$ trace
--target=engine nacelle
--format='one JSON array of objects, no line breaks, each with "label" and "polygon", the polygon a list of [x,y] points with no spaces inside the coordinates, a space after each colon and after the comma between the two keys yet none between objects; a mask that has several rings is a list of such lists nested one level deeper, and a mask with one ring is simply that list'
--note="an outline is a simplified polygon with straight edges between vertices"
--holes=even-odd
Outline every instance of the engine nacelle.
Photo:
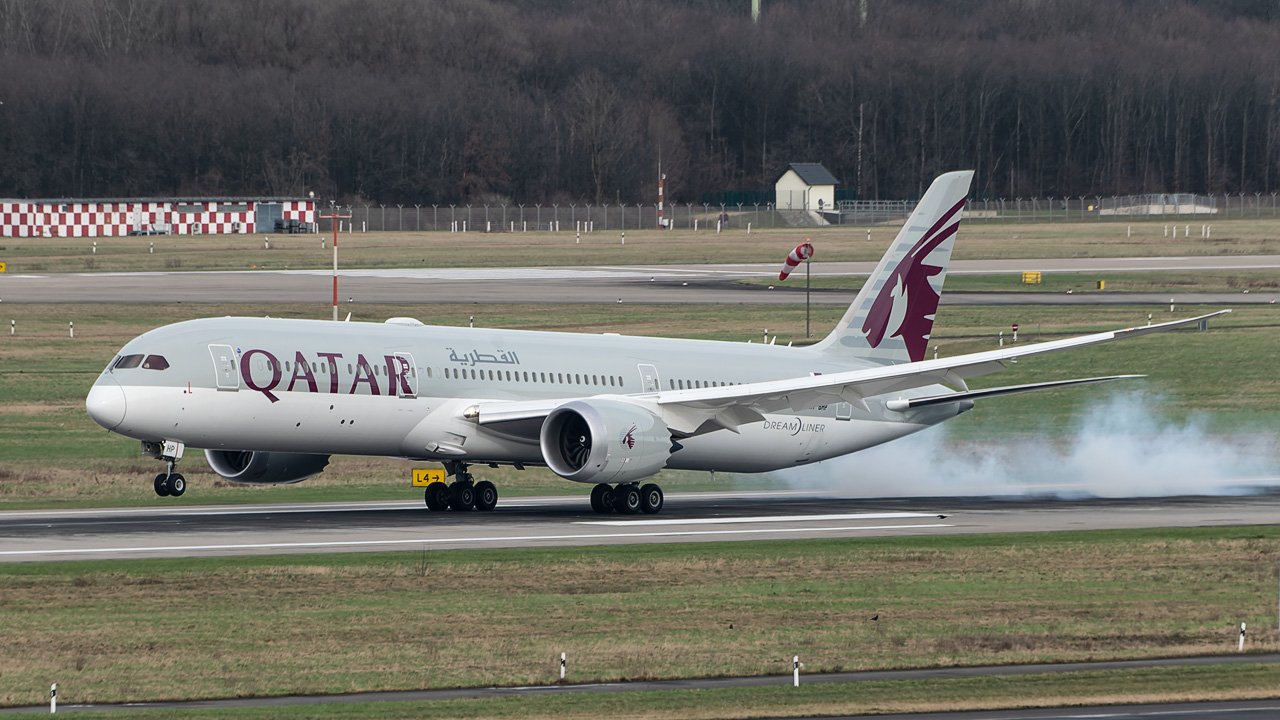
[{"label": "engine nacelle", "polygon": [[330,456],[298,453],[276,453],[220,450],[205,450],[205,457],[210,467],[223,478],[232,482],[251,485],[271,485],[296,483],[318,474],[327,466]]},{"label": "engine nacelle", "polygon": [[547,416],[540,431],[540,445],[543,458],[552,471],[564,478],[583,483],[627,482],[649,477],[664,467],[672,452],[672,439],[666,424],[658,416],[642,407],[614,400],[593,399],[572,401],[558,407]]}]

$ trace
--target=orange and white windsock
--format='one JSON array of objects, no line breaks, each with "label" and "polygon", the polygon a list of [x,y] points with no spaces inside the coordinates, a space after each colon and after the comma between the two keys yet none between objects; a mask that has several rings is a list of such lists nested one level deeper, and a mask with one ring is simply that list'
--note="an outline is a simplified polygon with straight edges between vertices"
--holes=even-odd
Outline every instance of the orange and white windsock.
[{"label": "orange and white windsock", "polygon": [[808,259],[813,256],[814,249],[811,243],[807,241],[798,246],[789,254],[779,275],[779,281],[785,280],[794,269],[803,261]]}]

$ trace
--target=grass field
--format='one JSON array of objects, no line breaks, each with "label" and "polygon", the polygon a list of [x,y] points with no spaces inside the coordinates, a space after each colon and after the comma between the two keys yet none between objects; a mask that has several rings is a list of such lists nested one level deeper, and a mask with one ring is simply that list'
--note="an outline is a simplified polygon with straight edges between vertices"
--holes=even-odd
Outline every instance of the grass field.
[{"label": "grass field", "polygon": [[[623,246],[620,231],[604,231],[577,236],[573,233],[497,233],[387,232],[343,234],[339,240],[341,268],[503,266],[530,266],[754,262],[776,263],[805,238],[812,238],[817,248],[816,262],[879,259],[899,227],[877,226],[868,230],[862,226],[725,232],[680,230],[629,230]],[[13,273],[159,270],[164,271],[278,269],[319,269],[332,267],[331,239],[324,235],[164,236],[112,238],[0,238],[0,260]],[[954,254],[957,259],[1188,256],[1280,254],[1280,219],[1262,218],[1214,222],[1211,239],[1198,237],[1199,224],[1192,229],[1192,238],[1164,236],[1168,224],[1156,221],[1137,223],[1005,224],[967,223],[962,226]]]},{"label": "grass field", "polygon": [[[141,456],[136,442],[99,429],[85,414],[82,400],[96,376],[125,341],[157,325],[188,318],[229,314],[317,317],[317,309],[305,306],[179,305],[145,307],[125,305],[5,305],[6,312],[17,321],[18,335],[0,337],[0,509],[157,503],[148,481],[161,466]],[[1150,378],[1125,385],[1163,396],[1162,412],[1176,422],[1204,412],[1210,430],[1220,434],[1274,432],[1280,425],[1280,388],[1268,359],[1280,358],[1280,313],[1275,306],[1244,307],[1213,323],[1213,332],[1167,335],[1030,359],[1010,371],[975,381],[977,386],[1139,372]],[[473,315],[480,326],[694,337],[739,341],[760,337],[766,327],[783,342],[803,340],[803,308],[744,306],[654,306],[623,312],[612,306],[564,306],[551,318],[541,306],[369,306],[362,306],[363,319],[378,321],[391,315],[413,315],[433,324],[462,325]],[[1013,321],[1021,323],[1023,342],[1144,324],[1148,311],[1165,320],[1168,307],[1104,306],[1087,308],[943,306],[932,341],[944,356],[991,348]],[[193,492],[165,501],[182,503],[397,499],[417,496],[407,484],[410,463],[379,458],[336,457],[324,474],[299,485],[255,488],[233,486],[212,475],[197,452],[182,463]],[[1082,410],[1110,391],[1091,387],[993,399],[948,426],[952,441],[968,443],[1034,436],[1063,437]],[[507,495],[586,492],[589,488],[565,482],[544,469],[504,469],[483,471]],[[772,486],[770,476],[719,477],[714,484],[706,474],[665,471],[660,479],[670,491]],[[844,310],[834,307],[814,308],[814,327],[829,328]],[[76,338],[69,337],[66,321],[76,322]],[[1207,310],[1185,307],[1178,317]]]},{"label": "grass field", "polygon": [[[464,686],[549,684],[557,681],[559,652],[568,653],[571,682],[740,675],[786,675],[792,654],[801,655],[807,672],[1193,655],[1234,651],[1240,621],[1249,623],[1251,651],[1280,649],[1275,618],[1277,527],[862,539],[519,550],[417,551],[379,554],[21,564],[0,565],[0,703],[41,703],[50,682],[59,682],[63,702],[104,702]],[[1178,682],[1123,692],[1125,674],[1099,674],[1097,685],[1054,678],[1022,680],[1016,693],[995,689],[1014,680],[975,681],[948,706],[1106,699],[1276,692],[1276,670],[1187,671]],[[828,713],[932,704],[927,683],[894,701],[890,689],[913,684],[805,690]],[[626,715],[626,699],[590,700],[549,700],[548,713],[565,703],[603,702],[612,713]],[[662,696],[643,701],[669,713],[689,700]],[[486,714],[502,715],[504,703],[475,703]],[[705,716],[743,716],[735,712],[709,711]],[[770,703],[794,701],[764,693]]]}]

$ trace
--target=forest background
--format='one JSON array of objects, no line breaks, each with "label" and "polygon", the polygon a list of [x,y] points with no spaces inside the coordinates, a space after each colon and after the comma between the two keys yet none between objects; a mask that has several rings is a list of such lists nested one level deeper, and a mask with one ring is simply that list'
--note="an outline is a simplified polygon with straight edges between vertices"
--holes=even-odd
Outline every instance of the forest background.
[{"label": "forest background", "polygon": [[193,195],[301,195],[309,191],[345,202],[654,202],[660,161],[669,202],[699,202],[705,193],[767,190],[788,162],[821,162],[862,199],[915,197],[938,172],[973,167],[976,198],[1100,195],[1159,192],[1270,193],[1280,184],[1280,1],[1269,0],[765,0],[758,23],[743,0],[0,0],[0,197],[52,198]]}]

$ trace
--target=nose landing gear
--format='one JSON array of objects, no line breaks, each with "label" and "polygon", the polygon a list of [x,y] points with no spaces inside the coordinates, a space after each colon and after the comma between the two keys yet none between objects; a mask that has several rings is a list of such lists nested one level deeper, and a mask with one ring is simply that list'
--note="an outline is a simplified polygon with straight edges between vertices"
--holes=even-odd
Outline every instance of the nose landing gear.
[{"label": "nose landing gear", "polygon": [[186,489],[186,482],[184,477],[175,471],[176,462],[181,458],[184,450],[184,443],[169,441],[161,443],[142,441],[142,448],[144,453],[152,457],[166,462],[166,471],[155,476],[153,486],[157,495],[161,497],[178,497],[184,494]]}]

